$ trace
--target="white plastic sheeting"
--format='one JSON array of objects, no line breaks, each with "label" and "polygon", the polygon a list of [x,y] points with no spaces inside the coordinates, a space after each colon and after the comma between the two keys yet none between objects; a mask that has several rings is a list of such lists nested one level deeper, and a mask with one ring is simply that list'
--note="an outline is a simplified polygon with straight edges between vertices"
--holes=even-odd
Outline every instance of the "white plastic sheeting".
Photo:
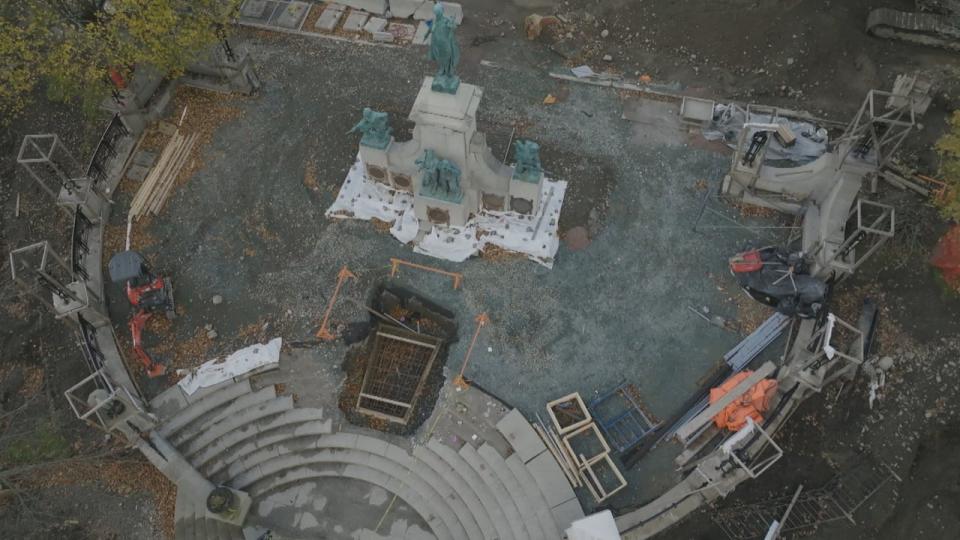
[{"label": "white plastic sheeting", "polygon": [[[801,121],[752,112],[748,115],[746,110],[734,104],[716,104],[714,110],[714,120],[709,128],[703,130],[704,138],[711,140],[723,140],[732,148],[736,148],[743,125],[747,123],[771,123],[786,124],[797,138],[795,144],[789,147],[783,147],[772,135],[768,141],[764,160],[787,160],[797,162],[809,162],[826,152],[828,139],[827,131],[809,122]],[[754,130],[747,134],[748,143]]]},{"label": "white plastic sheeting", "polygon": [[568,540],[622,540],[617,528],[615,520],[610,510],[603,511],[590,515],[573,522],[565,532]]},{"label": "white plastic sheeting", "polygon": [[256,344],[239,350],[231,354],[224,359],[216,359],[208,361],[190,372],[177,383],[186,394],[191,395],[201,388],[212,386],[258,369],[274,364],[278,364],[280,351],[282,344],[282,338],[277,337],[265,344]]},{"label": "white plastic sheeting", "polygon": [[567,183],[562,181],[543,179],[540,209],[536,216],[527,216],[511,212],[497,212],[483,211],[473,217],[463,227],[435,226],[424,235],[419,235],[419,222],[414,212],[412,195],[366,179],[363,173],[363,167],[359,157],[348,173],[338,197],[326,212],[327,218],[349,218],[367,220],[374,218],[393,223],[390,233],[402,243],[414,243],[415,252],[454,262],[461,262],[478,253],[488,244],[527,255],[531,259],[551,269],[559,244],[557,229]]}]

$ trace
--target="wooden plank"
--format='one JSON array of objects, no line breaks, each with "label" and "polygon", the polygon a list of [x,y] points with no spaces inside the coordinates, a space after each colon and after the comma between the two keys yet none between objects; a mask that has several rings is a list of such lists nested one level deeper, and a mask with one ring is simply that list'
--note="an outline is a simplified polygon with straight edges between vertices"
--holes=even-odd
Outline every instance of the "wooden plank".
[{"label": "wooden plank", "polygon": [[171,175],[175,176],[174,171],[179,163],[182,161],[182,157],[187,139],[187,137],[181,137],[178,142],[171,159],[164,168],[159,179],[146,204],[146,211],[151,213],[156,214],[156,207],[157,203],[168,189],[171,182]]},{"label": "wooden plank", "polygon": [[161,154],[156,163],[142,183],[140,188],[137,192],[133,199],[129,213],[130,217],[137,217],[142,214],[146,200],[152,192],[167,163],[171,158],[176,147],[176,134],[175,134],[161,152]]},{"label": "wooden plank", "polygon": [[768,361],[738,384],[730,391],[676,431],[676,436],[684,443],[704,425],[709,422],[727,406],[745,393],[753,386],[775,371],[776,367],[773,363]]},{"label": "wooden plank", "polygon": [[195,142],[198,137],[196,133],[187,138],[182,146],[177,160],[168,173],[166,180],[154,203],[151,208],[151,213],[156,215],[162,208],[168,197],[182,169],[190,155]]},{"label": "wooden plank", "polygon": [[197,135],[193,134],[185,137],[181,142],[173,160],[168,166],[160,183],[147,209],[153,214],[156,215],[166,199],[179,174],[189,155]]},{"label": "wooden plank", "polygon": [[545,428],[549,437],[550,437],[554,446],[561,455],[567,468],[571,471],[572,476],[575,481],[573,486],[578,487],[581,483],[576,472],[577,468],[576,461],[560,442],[558,433],[548,428]]}]

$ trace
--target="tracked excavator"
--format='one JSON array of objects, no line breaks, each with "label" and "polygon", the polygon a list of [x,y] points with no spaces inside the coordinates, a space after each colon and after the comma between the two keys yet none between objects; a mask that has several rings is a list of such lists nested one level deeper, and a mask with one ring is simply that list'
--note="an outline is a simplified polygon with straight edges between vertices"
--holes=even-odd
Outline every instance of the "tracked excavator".
[{"label": "tracked excavator", "polygon": [[907,12],[886,8],[873,9],[867,17],[867,32],[877,37],[889,39],[896,39],[922,45],[941,47],[960,52],[960,0],[916,0],[917,12]]}]

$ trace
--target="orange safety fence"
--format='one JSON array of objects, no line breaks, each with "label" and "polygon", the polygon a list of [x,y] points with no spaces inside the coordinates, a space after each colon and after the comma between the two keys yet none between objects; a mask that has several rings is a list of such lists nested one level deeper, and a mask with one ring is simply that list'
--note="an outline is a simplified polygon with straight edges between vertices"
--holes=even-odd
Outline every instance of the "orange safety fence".
[{"label": "orange safety fence", "polygon": [[[721,429],[727,429],[734,432],[740,430],[746,425],[748,416],[757,424],[761,424],[763,420],[762,414],[770,408],[771,402],[779,385],[775,379],[764,379],[753,386],[714,417],[714,423]],[[743,371],[728,378],[723,384],[710,390],[709,400],[711,404],[719,400],[745,379],[751,375],[753,371]]]}]

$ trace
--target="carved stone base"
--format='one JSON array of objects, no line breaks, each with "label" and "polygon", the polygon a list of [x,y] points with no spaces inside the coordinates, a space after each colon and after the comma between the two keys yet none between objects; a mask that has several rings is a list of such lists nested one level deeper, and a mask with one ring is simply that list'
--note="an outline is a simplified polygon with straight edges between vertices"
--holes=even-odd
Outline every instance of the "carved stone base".
[{"label": "carved stone base", "polygon": [[460,84],[460,78],[457,76],[443,76],[439,75],[434,77],[432,82],[431,89],[436,92],[440,92],[450,94],[456,94]]}]

